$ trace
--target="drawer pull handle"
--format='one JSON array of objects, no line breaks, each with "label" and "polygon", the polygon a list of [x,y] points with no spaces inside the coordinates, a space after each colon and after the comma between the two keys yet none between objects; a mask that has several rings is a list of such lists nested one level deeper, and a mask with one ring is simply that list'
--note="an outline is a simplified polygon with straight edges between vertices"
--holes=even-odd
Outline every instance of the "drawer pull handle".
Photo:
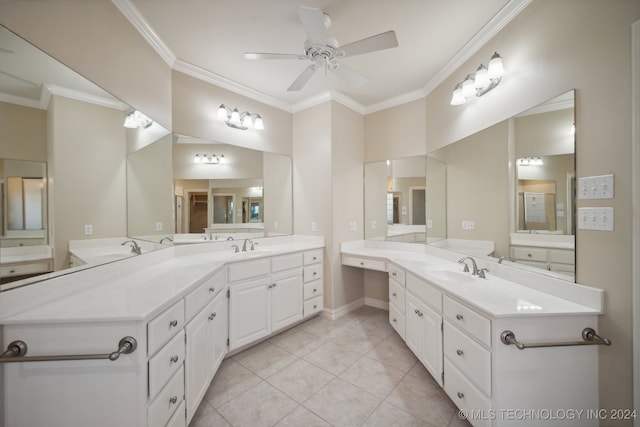
[{"label": "drawer pull handle", "polygon": [[531,255],[533,254],[529,253],[526,255],[530,258],[533,256]]},{"label": "drawer pull handle", "polygon": [[171,404],[176,404],[178,399],[177,396],[174,396],[169,399],[169,400]]},{"label": "drawer pull handle", "polygon": [[177,363],[179,359],[179,356],[177,355],[175,355],[171,357],[170,362],[171,363]]},{"label": "drawer pull handle", "polygon": [[419,317],[423,317],[423,313],[422,313],[417,309],[415,309],[414,313],[415,311],[415,315],[416,313]]},{"label": "drawer pull handle", "polygon": [[313,261],[317,260],[317,258],[315,255],[312,259]]},{"label": "drawer pull handle", "polygon": [[397,276],[396,272],[393,272],[392,275],[393,277],[397,277]]},{"label": "drawer pull handle", "polygon": [[316,309],[317,307],[317,305],[315,305],[314,304],[313,309]]},{"label": "drawer pull handle", "polygon": [[392,319],[393,322],[397,322],[397,319],[395,318]]},{"label": "drawer pull handle", "polygon": [[210,289],[209,287],[209,292],[212,293],[216,292],[215,291],[215,287],[211,287]]},{"label": "drawer pull handle", "polygon": [[318,291],[317,290],[315,287],[313,290],[314,293]]},{"label": "drawer pull handle", "polygon": [[213,320],[216,316],[216,312],[214,312],[210,314],[209,319],[209,320]]},{"label": "drawer pull handle", "polygon": [[318,273],[314,271],[313,274],[313,276],[316,276],[317,274]]},{"label": "drawer pull handle", "polygon": [[458,314],[456,315],[456,319],[462,321],[464,317],[462,316],[464,315]]},{"label": "drawer pull handle", "polygon": [[463,356],[464,354],[463,350],[457,349],[456,352],[458,356]]},{"label": "drawer pull handle", "polygon": [[169,324],[170,327],[176,327],[178,325],[178,321],[176,320],[171,320]]},{"label": "drawer pull handle", "polygon": [[360,262],[360,265],[363,266],[365,265],[364,262]]},{"label": "drawer pull handle", "polygon": [[10,269],[10,274],[12,274],[16,272],[15,268],[14,270],[13,268],[11,271]]},{"label": "drawer pull handle", "polygon": [[392,296],[397,297],[397,295],[394,291],[392,294]]},{"label": "drawer pull handle", "polygon": [[457,396],[459,399],[463,399],[464,398],[464,394],[461,392],[457,392]]}]

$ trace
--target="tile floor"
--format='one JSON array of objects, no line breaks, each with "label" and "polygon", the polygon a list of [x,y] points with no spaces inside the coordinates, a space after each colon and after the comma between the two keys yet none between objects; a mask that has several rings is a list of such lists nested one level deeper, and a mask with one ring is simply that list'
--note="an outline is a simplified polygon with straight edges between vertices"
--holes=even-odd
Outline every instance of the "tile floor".
[{"label": "tile floor", "polygon": [[450,427],[469,426],[468,422],[458,419],[456,407],[432,378],[389,324],[387,311],[365,306],[334,321],[319,317],[312,319],[224,360],[189,427],[291,426],[296,427],[331,426],[399,426]]}]

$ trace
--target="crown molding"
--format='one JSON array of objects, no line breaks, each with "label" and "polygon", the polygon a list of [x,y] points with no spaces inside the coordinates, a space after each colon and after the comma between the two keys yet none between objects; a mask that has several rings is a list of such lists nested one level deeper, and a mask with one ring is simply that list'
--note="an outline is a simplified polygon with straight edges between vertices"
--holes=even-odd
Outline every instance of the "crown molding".
[{"label": "crown molding", "polygon": [[202,68],[179,59],[176,59],[173,69],[193,77],[255,100],[271,106],[288,112],[292,112],[292,108],[290,104],[271,97],[261,92],[255,90]]},{"label": "crown molding", "polygon": [[365,110],[365,114],[369,114],[387,109],[425,98],[426,95],[423,89],[413,91],[396,97],[390,98],[381,102],[368,106]]},{"label": "crown molding", "polygon": [[365,114],[365,107],[340,92],[334,91],[326,91],[326,92],[319,94],[295,104],[292,109],[292,113],[296,113],[330,101],[335,101],[356,112],[363,115]]},{"label": "crown molding", "polygon": [[11,95],[4,93],[0,93],[0,102],[6,102],[4,103],[14,104],[35,109],[46,110],[46,106],[48,103],[48,96],[45,103],[43,104],[44,100],[42,97],[38,100],[17,96]]},{"label": "crown molding", "polygon": [[132,25],[143,37],[147,42],[161,57],[172,69],[176,61],[176,56],[156,33],[140,13],[130,0],[111,0],[116,7]]},{"label": "crown molding", "polygon": [[425,96],[432,92],[436,87],[442,83],[476,53],[512,20],[534,0],[511,0],[508,4],[485,25],[431,80],[425,85],[423,89]]},{"label": "crown molding", "polygon": [[[88,103],[101,106],[118,110],[125,111],[131,108],[126,104],[118,100],[90,94],[66,88],[53,85],[46,85],[46,92],[50,93],[50,94]],[[45,105],[48,104],[48,98],[47,101]]]}]

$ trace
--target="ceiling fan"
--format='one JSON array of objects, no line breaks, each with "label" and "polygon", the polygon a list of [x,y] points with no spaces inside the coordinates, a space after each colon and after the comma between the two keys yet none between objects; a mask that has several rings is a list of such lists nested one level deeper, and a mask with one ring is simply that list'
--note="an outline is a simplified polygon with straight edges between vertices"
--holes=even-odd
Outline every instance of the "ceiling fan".
[{"label": "ceiling fan", "polygon": [[368,80],[367,78],[338,61],[338,59],[391,48],[398,46],[398,42],[394,31],[389,31],[357,41],[340,46],[335,39],[329,38],[327,31],[331,24],[331,18],[319,9],[300,6],[298,10],[298,14],[307,35],[307,39],[304,45],[304,54],[270,53],[245,53],[244,58],[252,60],[277,59],[289,59],[308,60],[312,62],[296,79],[286,91],[298,91],[302,89],[312,76],[320,67],[337,75],[356,88],[365,84]]}]

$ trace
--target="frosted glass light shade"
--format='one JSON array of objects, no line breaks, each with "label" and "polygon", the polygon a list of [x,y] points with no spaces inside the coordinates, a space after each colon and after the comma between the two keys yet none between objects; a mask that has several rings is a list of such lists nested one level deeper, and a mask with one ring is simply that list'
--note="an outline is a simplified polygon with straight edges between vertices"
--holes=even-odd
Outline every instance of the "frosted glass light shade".
[{"label": "frosted glass light shade", "polygon": [[496,52],[491,58],[488,67],[488,77],[491,79],[496,79],[501,77],[505,74],[505,70],[503,65],[503,61],[500,55]]}]

